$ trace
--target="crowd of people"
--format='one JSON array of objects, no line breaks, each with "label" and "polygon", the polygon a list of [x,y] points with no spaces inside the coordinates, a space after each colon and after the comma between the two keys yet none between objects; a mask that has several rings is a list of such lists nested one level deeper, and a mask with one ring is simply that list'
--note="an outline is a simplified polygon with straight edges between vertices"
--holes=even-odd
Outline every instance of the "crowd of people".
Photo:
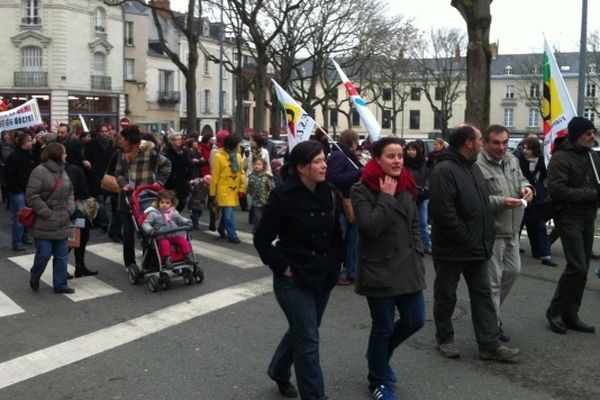
[{"label": "crowd of people", "polygon": [[[546,222],[553,217],[567,264],[545,315],[552,331],[563,335],[569,329],[591,333],[596,329],[578,318],[592,252],[594,225],[600,197],[599,156],[592,150],[596,129],[588,119],[576,117],[569,123],[567,137],[555,149],[547,170],[537,136],[527,136],[514,154],[508,151],[509,130],[496,124],[483,130],[466,123],[453,128],[446,142],[436,138],[433,152],[426,154],[423,143],[390,136],[360,145],[357,133],[346,129],[332,146],[323,130],[316,133],[315,139],[300,143],[281,161],[266,131],[252,135],[248,149],[240,146],[241,138],[224,130],[199,136],[196,131],[186,138],[179,131],[163,135],[144,134],[134,124],[117,133],[104,124],[89,138],[71,134],[68,124],[58,124],[55,134],[24,132],[3,135],[2,194],[7,197],[12,219],[12,251],[20,252],[33,243],[35,252],[29,285],[35,292],[48,262],[53,257],[53,288],[56,293],[74,293],[68,282],[69,233],[82,201],[90,197],[100,205],[96,215],[86,217],[75,253],[75,278],[99,273],[85,265],[85,248],[91,228],[102,229],[112,241],[122,242],[125,267],[136,265],[133,223],[126,198],[141,184],[158,184],[166,189],[156,201],[143,228],[151,236],[165,227],[187,225],[200,230],[200,218],[208,211],[208,227],[233,244],[240,244],[234,216],[235,207],[247,208],[254,235],[254,244],[264,264],[272,269],[274,295],[289,324],[275,350],[267,371],[283,396],[317,400],[326,399],[324,380],[319,361],[319,327],[333,287],[353,285],[357,294],[366,298],[372,322],[367,348],[368,389],[377,400],[394,400],[397,378],[390,362],[396,348],[425,325],[425,278],[424,257],[432,255],[434,268],[434,317],[438,352],[447,359],[460,357],[451,318],[457,301],[457,284],[462,274],[469,290],[472,318],[480,359],[512,363],[521,352],[506,345],[511,339],[501,320],[501,308],[521,270],[520,234],[526,227],[533,257],[554,268]],[[170,265],[170,244],[179,243],[187,260],[195,264],[185,241],[175,234],[160,241],[162,263]],[[29,230],[20,224],[17,214],[25,205],[32,208],[37,218]],[[103,186],[106,176],[114,177],[115,187],[112,191]],[[293,365],[297,387],[290,382]]]}]

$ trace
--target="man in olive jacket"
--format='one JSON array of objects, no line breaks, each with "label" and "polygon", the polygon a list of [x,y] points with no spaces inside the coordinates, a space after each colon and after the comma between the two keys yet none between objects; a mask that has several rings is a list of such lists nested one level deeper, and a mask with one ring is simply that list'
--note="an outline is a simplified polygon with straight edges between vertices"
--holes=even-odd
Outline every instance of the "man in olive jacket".
[{"label": "man in olive jacket", "polygon": [[594,227],[598,208],[599,186],[598,171],[600,167],[600,158],[591,148],[594,144],[596,130],[593,122],[581,117],[575,117],[568,123],[568,137],[554,154],[548,166],[548,175],[549,193],[552,198],[556,225],[562,245],[567,264],[559,282],[546,316],[553,332],[564,334],[569,329],[590,333],[595,332],[595,328],[581,321],[578,315],[586,283],[594,236]]},{"label": "man in olive jacket", "polygon": [[[495,227],[495,238],[491,257],[487,262],[491,285],[492,296],[498,317],[500,316],[500,306],[504,301],[521,271],[521,260],[519,252],[519,235],[525,207],[533,198],[533,189],[522,173],[518,159],[508,151],[509,134],[506,127],[499,125],[491,125],[483,133],[483,150],[478,157],[477,164],[481,169],[489,195],[490,204],[492,208]],[[502,325],[499,319],[500,340],[504,342],[509,341],[509,337],[502,329]],[[520,201],[524,199],[527,203]]]},{"label": "man in olive jacket", "polygon": [[455,128],[450,135],[448,148],[440,154],[430,177],[430,214],[432,222],[432,237],[434,266],[436,273],[434,284],[434,316],[436,327],[436,335],[441,355],[450,358],[457,358],[460,354],[454,343],[454,332],[451,320],[456,304],[456,291],[458,282],[462,273],[469,288],[473,324],[479,348],[480,359],[485,360],[509,361],[519,354],[519,350],[502,346],[499,337],[496,311],[492,299],[488,270],[486,264],[491,255],[494,238],[494,228],[488,194],[481,171],[475,163],[483,142],[481,132],[472,125],[464,124]]}]

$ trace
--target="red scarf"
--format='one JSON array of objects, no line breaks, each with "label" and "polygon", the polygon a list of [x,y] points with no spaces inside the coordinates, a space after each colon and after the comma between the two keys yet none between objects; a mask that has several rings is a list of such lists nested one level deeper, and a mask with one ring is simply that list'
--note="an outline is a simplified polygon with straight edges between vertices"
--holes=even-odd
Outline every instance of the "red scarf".
[{"label": "red scarf", "polygon": [[[380,193],[380,179],[385,178],[385,173],[375,159],[371,159],[365,166],[362,173],[361,180],[369,189],[376,193]],[[405,191],[409,193],[416,202],[417,196],[416,183],[412,175],[407,169],[403,168],[400,175],[397,179],[398,183],[395,191],[395,195]]]}]

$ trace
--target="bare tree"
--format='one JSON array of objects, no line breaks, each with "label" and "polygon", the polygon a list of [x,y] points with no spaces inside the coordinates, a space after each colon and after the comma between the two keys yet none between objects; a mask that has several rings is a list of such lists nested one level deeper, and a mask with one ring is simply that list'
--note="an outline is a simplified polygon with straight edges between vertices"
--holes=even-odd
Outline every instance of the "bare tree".
[{"label": "bare tree", "polygon": [[453,114],[453,104],[463,93],[462,85],[465,79],[465,64],[460,55],[460,50],[464,48],[465,38],[463,33],[457,29],[440,29],[431,31],[428,38],[424,38],[413,54],[414,72],[410,82],[414,89],[421,89],[433,112],[436,125],[441,131],[443,136],[447,136],[449,130],[448,123]]},{"label": "bare tree", "polygon": [[[187,129],[190,131],[198,129],[198,125],[196,101],[196,91],[197,87],[196,72],[198,64],[201,32],[202,0],[188,0],[187,9],[185,14],[176,13],[169,8],[159,6],[157,2],[151,1],[147,3],[143,0],[104,0],[104,3],[110,6],[120,6],[129,1],[137,2],[151,9],[154,24],[157,30],[158,35],[162,50],[184,75],[185,79],[187,114]],[[171,49],[166,39],[164,30],[166,25],[172,23],[180,33],[184,35],[188,43],[188,55],[187,60],[182,60],[176,49]]]},{"label": "bare tree", "polygon": [[451,5],[458,10],[465,21],[467,26],[468,36],[467,61],[466,120],[483,128],[489,126],[490,108],[490,95],[491,91],[490,82],[491,48],[490,50],[489,36],[492,19],[490,11],[491,0],[451,0]]}]

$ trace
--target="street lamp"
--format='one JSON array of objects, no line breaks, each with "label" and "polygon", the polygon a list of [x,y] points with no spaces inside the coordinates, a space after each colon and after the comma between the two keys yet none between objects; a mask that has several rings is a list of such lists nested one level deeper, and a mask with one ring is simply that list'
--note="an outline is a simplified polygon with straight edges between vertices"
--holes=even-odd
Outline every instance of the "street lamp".
[{"label": "street lamp", "polygon": [[581,30],[580,43],[579,66],[578,86],[577,101],[577,114],[582,117],[584,110],[585,97],[584,94],[587,68],[586,64],[587,42],[587,0],[582,0],[582,9]]},{"label": "street lamp", "polygon": [[223,130],[223,110],[224,106],[223,91],[223,70],[224,48],[224,30],[223,7],[223,0],[220,0],[220,39],[219,78],[219,112],[218,116],[219,130]]}]

